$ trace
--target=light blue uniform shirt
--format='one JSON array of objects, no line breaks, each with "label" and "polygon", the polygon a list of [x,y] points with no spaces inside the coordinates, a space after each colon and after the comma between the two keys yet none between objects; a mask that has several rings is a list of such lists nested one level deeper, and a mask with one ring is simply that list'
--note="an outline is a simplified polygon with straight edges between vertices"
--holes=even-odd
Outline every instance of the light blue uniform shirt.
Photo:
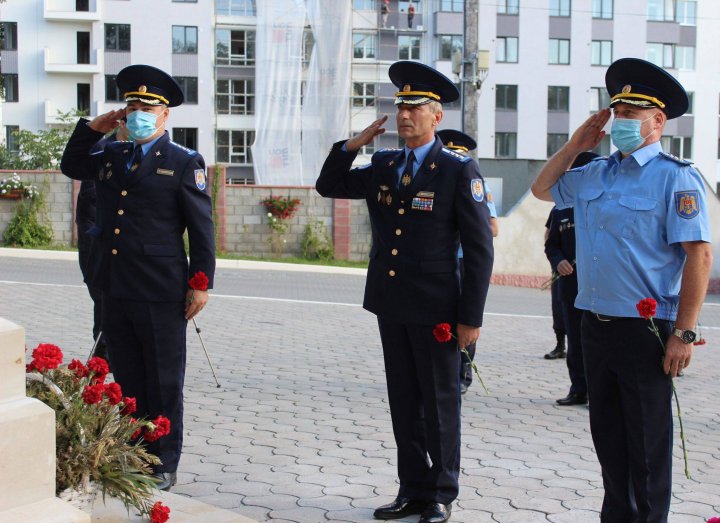
[{"label": "light blue uniform shirt", "polygon": [[686,256],[680,242],[711,240],[703,179],[692,165],[664,154],[658,141],[634,152],[623,160],[619,152],[565,173],[550,190],[558,208],[574,207],[577,256],[578,293],[575,304],[577,308],[607,315],[623,317],[639,317],[635,304],[649,296],[657,301],[657,318],[669,320],[676,320],[682,271]]},{"label": "light blue uniform shirt", "polygon": [[[152,147],[163,135],[162,134],[150,142],[141,144],[143,156],[143,160],[145,158]],[[139,144],[134,143],[134,147],[130,153],[129,158],[127,163],[127,167],[129,170],[132,160],[135,149]]]},{"label": "light blue uniform shirt", "polygon": [[405,155],[402,161],[398,166],[397,172],[398,174],[396,183],[399,187],[400,179],[405,169],[405,167],[411,150],[415,156],[412,169],[413,178],[424,161],[427,155],[434,145],[435,139],[426,144],[413,149],[411,149],[406,146],[404,148]]}]

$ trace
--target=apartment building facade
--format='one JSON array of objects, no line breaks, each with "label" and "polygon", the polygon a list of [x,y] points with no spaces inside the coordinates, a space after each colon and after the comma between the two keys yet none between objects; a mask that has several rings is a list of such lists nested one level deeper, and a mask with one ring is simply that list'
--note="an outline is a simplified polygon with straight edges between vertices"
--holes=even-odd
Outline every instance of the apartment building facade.
[{"label": "apartment building facade", "polygon": [[[122,104],[113,80],[119,70],[132,63],[149,63],[170,72],[186,90],[186,105],[171,113],[170,130],[173,140],[202,152],[208,164],[226,163],[230,179],[238,183],[254,183],[254,168],[251,146],[256,133],[255,100],[258,31],[268,30],[257,23],[260,3],[253,0],[9,0],[0,6],[3,36],[0,54],[5,96],[2,111],[3,137],[11,147],[13,129],[36,130],[58,124],[57,114],[77,108],[95,116]],[[720,178],[720,63],[717,59],[720,44],[714,36],[720,29],[720,3],[712,0],[645,0],[634,2],[611,0],[479,0],[478,47],[489,52],[489,69],[478,95],[478,157],[541,160],[553,153],[588,115],[609,102],[604,87],[605,68],[616,58],[632,56],[648,59],[672,71],[690,92],[692,101],[690,114],[669,122],[662,140],[665,150],[695,162],[713,187]],[[351,120],[346,134],[361,130],[382,114],[392,114],[395,88],[387,80],[387,67],[398,59],[420,60],[459,80],[452,72],[452,58],[463,46],[464,0],[390,0],[387,18],[380,15],[381,0],[325,0],[344,3],[352,13],[352,29],[346,36],[352,40],[351,90],[347,94]],[[358,162],[365,162],[375,149],[401,146],[391,117],[387,132],[364,150]],[[447,105],[442,128],[462,128],[461,103]],[[306,26],[300,55],[307,66],[313,44],[312,27]],[[597,150],[606,155],[613,150],[607,138]],[[408,17],[411,3],[415,14]]]}]

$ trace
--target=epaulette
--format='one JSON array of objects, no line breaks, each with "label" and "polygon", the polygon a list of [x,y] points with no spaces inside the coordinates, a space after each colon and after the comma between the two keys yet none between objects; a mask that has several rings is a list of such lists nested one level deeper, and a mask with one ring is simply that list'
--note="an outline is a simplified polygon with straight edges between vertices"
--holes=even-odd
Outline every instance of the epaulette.
[{"label": "epaulette", "polygon": [[169,143],[177,148],[178,148],[189,154],[190,156],[194,156],[198,154],[197,151],[194,150],[184,146],[172,141],[169,141]]},{"label": "epaulette", "polygon": [[461,163],[466,163],[473,160],[470,156],[465,156],[449,149],[448,149],[444,147],[440,150],[447,155],[452,157],[457,160],[461,161]]},{"label": "epaulette", "polygon": [[681,165],[687,166],[693,164],[693,162],[683,159],[681,159],[669,153],[664,152],[660,152],[660,155]]},{"label": "epaulette", "polygon": [[404,149],[398,148],[384,148],[376,152],[378,153],[397,152],[402,150]]}]

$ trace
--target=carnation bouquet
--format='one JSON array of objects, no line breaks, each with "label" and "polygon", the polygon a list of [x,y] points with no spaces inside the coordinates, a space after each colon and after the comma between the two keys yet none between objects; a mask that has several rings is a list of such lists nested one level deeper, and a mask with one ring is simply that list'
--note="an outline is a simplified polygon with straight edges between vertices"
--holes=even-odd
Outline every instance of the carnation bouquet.
[{"label": "carnation bouquet", "polygon": [[27,395],[44,402],[55,411],[56,435],[56,492],[71,491],[88,491],[95,484],[103,493],[120,499],[127,508],[134,507],[154,521],[160,521],[155,515],[161,509],[157,503],[151,504],[151,498],[156,492],[156,482],[152,476],[152,466],[160,464],[160,460],[148,452],[142,442],[155,440],[169,433],[169,421],[162,415],[151,421],[135,419],[136,399],[123,396],[120,384],[105,381],[110,368],[103,358],[93,357],[86,364],[74,359],[67,365],[61,365],[63,357],[61,349],[53,344],[41,344],[32,351],[32,361],[26,367]]}]

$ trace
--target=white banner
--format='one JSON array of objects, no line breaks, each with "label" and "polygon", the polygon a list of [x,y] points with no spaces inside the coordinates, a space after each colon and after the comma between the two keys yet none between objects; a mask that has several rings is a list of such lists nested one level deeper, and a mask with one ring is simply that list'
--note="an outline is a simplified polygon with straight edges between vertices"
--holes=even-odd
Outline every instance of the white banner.
[{"label": "white banner", "polygon": [[348,97],[351,92],[352,10],[351,0],[306,0],[308,18],[315,41],[310,61],[302,109],[302,151],[303,169],[300,181],[301,185],[314,185],[331,144],[341,139],[349,138],[350,103]]},{"label": "white banner", "polygon": [[257,3],[256,62],[256,112],[255,116],[256,136],[252,149],[255,183],[266,185],[302,185],[301,126],[302,37],[306,17],[304,0],[262,0]]}]

